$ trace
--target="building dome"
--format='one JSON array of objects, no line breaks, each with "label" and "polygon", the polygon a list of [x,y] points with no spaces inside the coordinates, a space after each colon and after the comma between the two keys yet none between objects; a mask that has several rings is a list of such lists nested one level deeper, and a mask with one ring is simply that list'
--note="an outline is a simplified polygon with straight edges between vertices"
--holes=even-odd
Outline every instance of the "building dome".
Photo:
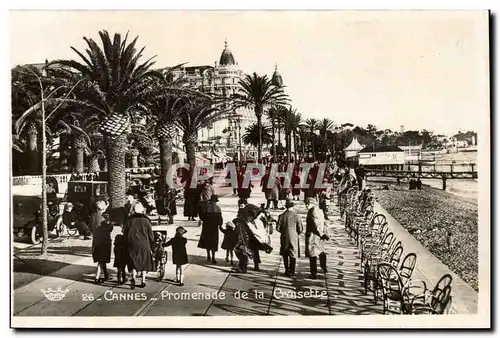
[{"label": "building dome", "polygon": [[273,85],[277,86],[281,86],[283,85],[283,81],[282,78],[277,69],[277,64],[275,67],[275,70],[272,76],[272,80],[271,80]]},{"label": "building dome", "polygon": [[224,66],[231,65],[235,65],[236,63],[234,57],[232,53],[228,47],[227,40],[225,42],[225,47],[222,53],[219,61],[219,65]]}]

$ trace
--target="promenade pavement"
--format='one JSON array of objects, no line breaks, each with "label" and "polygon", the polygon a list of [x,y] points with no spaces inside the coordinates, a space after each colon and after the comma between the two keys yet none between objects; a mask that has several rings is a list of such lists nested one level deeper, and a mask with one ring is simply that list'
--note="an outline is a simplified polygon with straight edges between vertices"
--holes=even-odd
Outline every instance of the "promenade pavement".
[{"label": "promenade pavement", "polygon": [[[182,206],[178,210],[174,224],[167,227],[169,236],[173,235],[177,226],[182,225],[187,229],[189,264],[184,266],[184,287],[174,283],[175,269],[171,262],[172,255],[170,249],[165,278],[159,283],[154,272],[148,274],[145,288],[130,289],[129,285],[116,285],[116,271],[111,267],[111,279],[100,285],[94,285],[95,266],[91,257],[91,241],[72,239],[76,245],[65,249],[65,255],[71,256],[63,263],[54,263],[56,268],[36,273],[22,271],[32,271],[26,267],[37,262],[23,259],[23,249],[16,250],[14,262],[13,316],[160,316],[303,315],[382,314],[382,305],[380,301],[375,305],[372,294],[364,295],[361,270],[359,264],[359,250],[350,243],[339,218],[338,209],[332,206],[328,224],[330,239],[327,244],[328,264],[328,274],[320,274],[317,280],[309,280],[309,260],[304,255],[304,237],[300,235],[301,255],[297,264],[297,276],[293,278],[285,277],[282,260],[279,254],[279,233],[275,231],[272,237],[273,252],[269,254],[261,253],[260,271],[253,271],[251,261],[247,275],[234,272],[237,261],[235,256],[234,266],[225,261],[225,252],[220,248],[216,255],[217,264],[207,263],[205,250],[197,247],[201,229],[196,222],[188,222],[182,215]],[[230,188],[219,188],[220,202],[224,220],[232,220],[236,215],[238,198],[230,195]],[[66,296],[58,302],[47,300],[41,290],[47,288],[68,290]],[[249,202],[258,205],[265,200],[263,194],[258,191],[253,193]],[[305,223],[306,210],[302,201],[297,203],[296,208]],[[271,211],[276,219],[283,210]],[[299,292],[307,292],[303,298],[296,298]],[[121,230],[116,227],[113,236]],[[218,242],[222,243],[222,233]]]}]

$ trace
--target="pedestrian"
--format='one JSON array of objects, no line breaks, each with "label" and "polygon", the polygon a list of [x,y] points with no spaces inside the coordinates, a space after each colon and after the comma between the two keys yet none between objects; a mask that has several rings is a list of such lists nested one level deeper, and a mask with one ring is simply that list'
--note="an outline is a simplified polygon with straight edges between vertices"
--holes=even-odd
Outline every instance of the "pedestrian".
[{"label": "pedestrian", "polygon": [[279,178],[275,177],[272,183],[272,187],[270,189],[268,197],[269,200],[272,201],[274,210],[278,210],[278,203],[281,187],[281,183]]},{"label": "pedestrian", "polygon": [[285,269],[285,276],[290,277],[295,275],[297,251],[299,250],[298,243],[299,236],[303,231],[303,226],[300,218],[297,213],[293,210],[294,204],[292,200],[288,199],[285,204],[286,211],[279,216],[277,224],[277,231],[280,232],[280,254],[283,258]]},{"label": "pedestrian", "polygon": [[[92,247],[92,255],[94,263],[97,263],[97,267],[95,279],[95,283],[99,284],[109,279],[106,263],[110,263],[111,257],[111,249],[112,245],[111,238],[111,233],[113,229],[113,226],[109,218],[109,214],[105,213],[103,216],[103,220],[99,226],[95,230],[93,238]],[[102,271],[105,277],[102,280],[100,277]]]},{"label": "pedestrian", "polygon": [[308,210],[306,221],[306,231],[305,235],[306,251],[306,257],[309,257],[310,269],[310,279],[317,279],[317,260],[319,256],[320,265],[324,273],[327,273],[326,256],[324,241],[329,239],[327,232],[327,228],[325,224],[325,220],[323,212],[316,204],[316,199],[308,198],[305,203]]},{"label": "pedestrian", "polygon": [[168,224],[173,224],[174,220],[173,217],[178,214],[177,213],[177,208],[176,203],[177,197],[177,193],[176,189],[170,188],[167,185],[167,190],[165,199],[166,213],[168,216]]},{"label": "pedestrian", "polygon": [[151,223],[148,217],[144,214],[145,210],[144,206],[140,203],[136,203],[134,207],[134,213],[128,222],[127,226],[124,230],[124,234],[132,268],[131,289],[135,289],[135,280],[138,271],[142,273],[142,281],[140,285],[141,289],[145,287],[145,279],[147,271],[153,271],[154,268],[151,248],[154,241],[154,237]]},{"label": "pedestrian", "polygon": [[117,268],[117,283],[120,285],[125,283],[127,278],[126,273],[126,268],[130,260],[125,241],[125,237],[120,233],[115,236],[114,243],[114,262],[113,266]]},{"label": "pedestrian", "polygon": [[[329,199],[329,192],[328,188],[320,188],[322,189],[317,189],[318,192],[317,192],[319,204],[319,208],[321,209],[324,214],[324,219],[326,220],[330,219],[328,217],[328,207],[327,202]],[[323,184],[327,184],[328,182],[327,178],[325,177],[323,181]]]},{"label": "pedestrian", "polygon": [[234,247],[236,246],[237,237],[236,239],[235,225],[231,222],[226,222],[225,227],[219,226],[220,231],[224,234],[223,242],[222,243],[221,248],[225,250],[226,250],[226,262],[231,262],[229,263],[234,264],[233,261]]},{"label": "pedestrian", "polygon": [[176,277],[175,282],[182,286],[183,286],[183,275],[182,266],[188,263],[188,257],[186,247],[187,239],[182,236],[187,232],[182,226],[178,226],[176,230],[175,236],[162,245],[165,247],[172,246],[172,258],[173,262],[176,266]]},{"label": "pedestrian", "polygon": [[286,184],[285,177],[280,177],[276,179],[279,180],[279,199],[280,209],[284,209],[284,207],[282,207],[288,197],[289,191],[289,187],[286,187],[285,184]]},{"label": "pedestrian", "polygon": [[239,261],[238,267],[240,268],[236,271],[242,273],[247,273],[248,260],[253,257],[253,253],[250,248],[249,243],[251,238],[251,234],[246,223],[251,221],[253,217],[249,211],[245,207],[239,209],[237,216],[232,222],[235,226],[236,240],[236,244],[234,248],[234,251]]},{"label": "pedestrian", "polygon": [[96,229],[99,227],[104,220],[103,216],[102,216],[104,212],[107,208],[105,201],[101,200],[96,202],[95,206],[95,210],[92,212],[90,216],[89,227],[92,234],[95,234]]},{"label": "pedestrian", "polygon": [[198,204],[200,200],[200,189],[199,191],[200,186],[198,185],[194,187],[191,186],[192,178],[191,172],[186,175],[189,175],[186,180],[186,184],[184,188],[184,195],[185,199],[184,206],[184,217],[188,217],[188,221],[195,221],[195,219],[198,215]]},{"label": "pedestrian", "polygon": [[259,265],[261,262],[260,255],[260,251],[264,251],[269,254],[273,249],[270,245],[270,234],[267,227],[267,218],[265,214],[265,209],[260,208],[254,205],[249,205],[244,208],[252,215],[252,219],[247,222],[247,226],[250,232],[249,248],[252,252],[253,259],[254,263],[254,271],[260,271]]},{"label": "pedestrian", "polygon": [[207,180],[200,185],[200,200],[203,201],[209,201],[212,195],[214,195],[214,189],[211,183],[211,180]]},{"label": "pedestrian", "polygon": [[362,166],[364,165],[359,165],[355,172],[357,179],[358,186],[359,190],[364,190],[366,185],[366,181],[365,177],[366,175],[365,168]]},{"label": "pedestrian", "polygon": [[244,171],[241,171],[238,176],[238,197],[241,199],[246,199],[250,198],[251,193],[251,189],[254,187],[250,179],[248,180],[248,184],[245,184],[246,178],[247,177],[249,178],[250,173],[246,176]]},{"label": "pedestrian", "polygon": [[297,169],[295,169],[293,174],[291,183],[292,185],[292,199],[298,201],[300,197],[300,194],[301,190],[299,187],[301,182],[299,173]]},{"label": "pedestrian", "polygon": [[215,259],[215,253],[218,249],[218,244],[219,236],[218,229],[223,223],[222,213],[221,210],[217,204],[218,200],[218,195],[212,195],[206,206],[202,212],[200,212],[200,219],[202,222],[202,230],[198,245],[198,247],[206,249],[207,255],[207,262],[217,263]]}]

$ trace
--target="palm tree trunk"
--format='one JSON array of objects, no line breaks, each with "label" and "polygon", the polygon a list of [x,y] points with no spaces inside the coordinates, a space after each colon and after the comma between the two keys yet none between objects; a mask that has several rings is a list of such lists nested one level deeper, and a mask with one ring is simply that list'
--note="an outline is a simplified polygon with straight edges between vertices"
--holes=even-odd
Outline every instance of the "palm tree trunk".
[{"label": "palm tree trunk", "polygon": [[305,137],[301,139],[302,155],[302,159],[304,162],[305,158],[305,144],[306,140]]},{"label": "palm tree trunk", "polygon": [[173,141],[171,137],[159,137],[160,157],[161,174],[160,185],[160,190],[159,192],[161,197],[165,196],[165,189],[168,183],[168,178],[167,176],[172,166],[172,155]]},{"label": "palm tree trunk", "polygon": [[92,172],[99,172],[100,170],[98,159],[98,158],[97,154],[92,154],[90,159],[89,166],[89,171]]},{"label": "palm tree trunk", "polygon": [[276,157],[276,134],[274,124],[274,119],[271,120],[272,125],[272,129],[273,147],[273,161],[275,161]]},{"label": "palm tree trunk", "polygon": [[186,131],[183,137],[183,141],[185,145],[186,151],[186,155],[187,163],[190,165],[195,165],[196,163],[196,150],[197,134],[195,133],[186,133]]},{"label": "palm tree trunk", "polygon": [[131,167],[134,168],[138,168],[138,159],[139,151],[136,149],[131,149],[130,153],[131,159]]},{"label": "palm tree trunk", "polygon": [[127,138],[125,134],[123,134],[113,138],[109,137],[106,138],[107,148],[108,182],[108,189],[110,200],[110,208],[117,208],[122,207],[125,203],[126,176],[125,175],[125,156],[127,145]]},{"label": "palm tree trunk", "polygon": [[83,173],[84,171],[84,152],[83,148],[78,147],[77,149],[76,147],[76,154],[75,171],[79,174]]},{"label": "palm tree trunk", "polygon": [[255,109],[255,113],[257,118],[257,122],[259,139],[258,146],[258,163],[261,163],[262,161],[262,151],[261,153],[262,145],[262,115],[263,109],[260,107],[256,107]]},{"label": "palm tree trunk", "polygon": [[293,132],[293,136],[294,152],[294,161],[297,162],[298,151],[297,150],[297,136],[295,130]]}]

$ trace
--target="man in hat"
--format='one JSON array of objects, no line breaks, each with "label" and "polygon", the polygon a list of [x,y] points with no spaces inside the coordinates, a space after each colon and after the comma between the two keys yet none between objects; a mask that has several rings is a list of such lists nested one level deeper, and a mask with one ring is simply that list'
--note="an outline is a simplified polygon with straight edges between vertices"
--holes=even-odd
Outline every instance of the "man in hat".
[{"label": "man in hat", "polygon": [[317,201],[313,198],[307,198],[305,203],[308,210],[306,221],[306,231],[305,235],[306,243],[306,257],[309,257],[310,265],[310,279],[317,279],[317,259],[319,256],[320,265],[324,273],[327,273],[326,260],[326,254],[324,245],[324,241],[329,239],[327,232],[327,228],[325,224],[324,212],[316,205]]},{"label": "man in hat", "polygon": [[279,216],[277,226],[277,230],[281,233],[280,240],[281,244],[280,249],[280,254],[283,258],[285,269],[285,276],[290,277],[295,276],[296,259],[298,247],[298,240],[299,236],[303,231],[303,226],[300,218],[294,210],[293,211],[294,204],[291,199],[287,199],[285,205],[286,211]]}]

